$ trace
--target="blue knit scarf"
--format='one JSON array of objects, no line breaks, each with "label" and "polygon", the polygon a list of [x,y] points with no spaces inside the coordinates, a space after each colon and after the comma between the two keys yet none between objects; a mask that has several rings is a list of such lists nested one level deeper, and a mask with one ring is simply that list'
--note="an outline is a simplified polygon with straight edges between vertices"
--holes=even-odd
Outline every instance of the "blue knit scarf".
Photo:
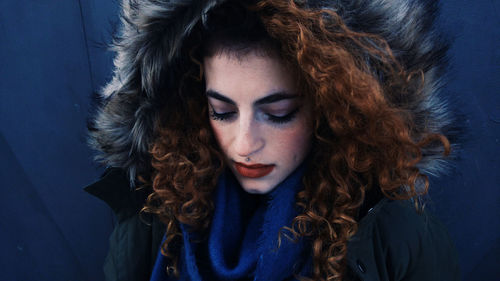
[{"label": "blue knit scarf", "polygon": [[[285,236],[291,236],[289,232],[280,228],[291,225],[292,220],[298,213],[295,201],[295,196],[302,187],[301,180],[304,168],[302,166],[297,169],[267,195],[251,195],[244,192],[233,175],[229,172],[223,173],[219,178],[214,197],[215,208],[207,239],[197,244],[201,236],[197,233],[189,231],[187,226],[181,225],[183,237],[183,243],[179,260],[180,279],[168,278],[165,273],[166,261],[165,257],[159,253],[152,274],[151,281],[177,280],[190,280],[194,281],[209,280],[295,280],[295,276],[310,276],[312,262],[307,244],[303,239],[292,241]],[[281,244],[278,248],[278,235],[281,230]]]}]

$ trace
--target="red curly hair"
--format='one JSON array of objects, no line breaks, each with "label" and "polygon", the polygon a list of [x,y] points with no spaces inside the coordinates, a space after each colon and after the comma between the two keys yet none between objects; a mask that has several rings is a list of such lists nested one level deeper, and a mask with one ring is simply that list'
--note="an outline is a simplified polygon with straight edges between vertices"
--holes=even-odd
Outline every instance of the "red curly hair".
[{"label": "red curly hair", "polygon": [[[428,180],[415,165],[422,159],[422,148],[434,141],[441,142],[447,155],[450,149],[449,141],[442,135],[428,134],[422,139],[414,139],[411,115],[405,108],[401,108],[392,97],[396,92],[399,97],[418,89],[408,88],[411,80],[422,79],[418,72],[407,73],[394,57],[388,45],[382,38],[369,34],[351,31],[334,11],[305,9],[293,1],[262,0],[249,9],[258,15],[269,37],[280,43],[278,52],[281,59],[291,67],[302,91],[312,101],[314,116],[314,141],[308,168],[303,178],[304,188],[297,196],[297,203],[303,211],[287,229],[296,237],[310,237],[312,242],[313,280],[343,280],[346,267],[347,242],[357,231],[357,214],[367,192],[375,188],[392,199],[409,199],[427,192]],[[208,228],[214,207],[211,198],[218,177],[224,168],[223,156],[217,145],[209,124],[207,104],[200,72],[201,59],[192,54],[197,47],[183,51],[185,56],[190,58],[191,63],[183,69],[184,73],[177,95],[170,96],[165,109],[156,128],[157,135],[151,149],[153,173],[151,180],[153,190],[143,210],[157,214],[166,225],[166,238],[161,252],[171,260],[171,272],[177,274],[177,252],[170,247],[181,234],[178,224],[183,223],[200,232]]]}]

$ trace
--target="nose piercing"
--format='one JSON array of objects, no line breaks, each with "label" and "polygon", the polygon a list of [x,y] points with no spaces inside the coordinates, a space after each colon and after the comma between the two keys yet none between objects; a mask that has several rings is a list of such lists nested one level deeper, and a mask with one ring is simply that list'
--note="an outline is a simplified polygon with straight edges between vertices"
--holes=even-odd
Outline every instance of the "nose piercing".
[{"label": "nose piercing", "polygon": [[245,158],[246,163],[247,162],[250,162],[251,158],[250,160],[250,157],[249,157]]}]

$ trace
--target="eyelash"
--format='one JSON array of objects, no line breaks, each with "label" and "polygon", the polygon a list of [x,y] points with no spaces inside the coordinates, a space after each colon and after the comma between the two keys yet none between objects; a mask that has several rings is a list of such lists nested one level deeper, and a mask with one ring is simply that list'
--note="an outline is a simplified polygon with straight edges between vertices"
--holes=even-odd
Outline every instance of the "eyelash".
[{"label": "eyelash", "polygon": [[266,115],[271,122],[278,124],[282,124],[287,123],[291,121],[295,118],[296,114],[299,110],[298,106],[297,108],[293,110],[289,113],[283,116],[278,117],[273,115],[267,114]]},{"label": "eyelash", "polygon": [[210,116],[213,120],[220,121],[225,121],[231,117],[235,112],[218,113],[214,111],[216,110],[211,109]]},{"label": "eyelash", "polygon": [[[270,122],[277,124],[282,124],[287,123],[291,121],[295,118],[296,114],[299,110],[298,106],[297,108],[293,110],[289,113],[284,116],[275,116],[270,114],[266,114],[267,117]],[[220,121],[226,121],[233,116],[236,112],[233,112],[217,113],[212,107],[210,111],[210,116],[213,120]]]}]

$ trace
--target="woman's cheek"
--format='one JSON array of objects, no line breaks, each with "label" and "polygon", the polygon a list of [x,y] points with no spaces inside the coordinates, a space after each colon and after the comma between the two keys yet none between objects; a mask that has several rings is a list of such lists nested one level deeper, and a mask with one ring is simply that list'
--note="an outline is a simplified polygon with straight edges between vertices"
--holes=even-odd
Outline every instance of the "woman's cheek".
[{"label": "woman's cheek", "polygon": [[229,136],[227,128],[223,128],[228,126],[221,126],[217,121],[213,120],[210,121],[210,122],[212,130],[215,136],[217,142],[222,151],[226,154],[227,154],[227,150],[228,146],[227,141],[228,140],[230,136]]}]

